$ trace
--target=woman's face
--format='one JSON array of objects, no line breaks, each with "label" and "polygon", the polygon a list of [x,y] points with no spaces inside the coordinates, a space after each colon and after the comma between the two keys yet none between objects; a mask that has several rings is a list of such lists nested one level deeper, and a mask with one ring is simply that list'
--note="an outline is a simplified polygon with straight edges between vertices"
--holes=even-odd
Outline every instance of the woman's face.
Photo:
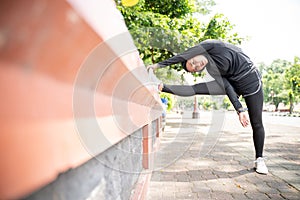
[{"label": "woman's face", "polygon": [[189,72],[197,72],[203,70],[206,65],[208,62],[207,58],[205,56],[201,55],[198,55],[194,57],[188,60],[187,59],[186,67]]}]

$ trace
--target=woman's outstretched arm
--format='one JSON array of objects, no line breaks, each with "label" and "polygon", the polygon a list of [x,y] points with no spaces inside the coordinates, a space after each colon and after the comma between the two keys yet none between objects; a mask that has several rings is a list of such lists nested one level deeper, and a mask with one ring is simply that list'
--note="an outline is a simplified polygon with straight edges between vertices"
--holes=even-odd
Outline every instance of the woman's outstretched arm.
[{"label": "woman's outstretched arm", "polygon": [[165,92],[180,96],[184,96],[203,95],[224,95],[226,94],[225,90],[221,88],[219,84],[215,81],[210,81],[212,82],[206,82],[200,83],[193,85],[172,85],[164,84],[161,90],[163,92]]}]

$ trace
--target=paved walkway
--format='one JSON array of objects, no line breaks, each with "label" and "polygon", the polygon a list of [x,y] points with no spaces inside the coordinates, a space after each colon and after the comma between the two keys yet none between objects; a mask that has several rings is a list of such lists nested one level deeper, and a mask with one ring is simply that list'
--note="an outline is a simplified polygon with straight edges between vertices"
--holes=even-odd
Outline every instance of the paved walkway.
[{"label": "paved walkway", "polygon": [[243,128],[239,123],[237,116],[234,112],[219,112],[201,112],[200,119],[191,119],[192,113],[187,113],[182,116],[175,114],[169,114],[167,118],[167,125],[164,132],[161,137],[161,142],[158,150],[155,155],[154,169],[151,180],[147,196],[147,200],[186,199],[236,199],[240,200],[245,199],[253,199],[257,200],[272,199],[300,199],[300,118],[287,118],[280,120],[281,118],[264,115],[266,135],[265,150],[265,155],[268,159],[267,163],[270,173],[266,175],[257,174],[253,169],[254,151],[251,133],[251,128]]}]

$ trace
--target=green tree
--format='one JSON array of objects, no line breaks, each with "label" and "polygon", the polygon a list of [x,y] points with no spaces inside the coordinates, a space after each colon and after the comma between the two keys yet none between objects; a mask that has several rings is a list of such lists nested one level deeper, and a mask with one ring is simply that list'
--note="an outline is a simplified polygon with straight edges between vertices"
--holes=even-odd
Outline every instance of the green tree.
[{"label": "green tree", "polygon": [[291,65],[291,63],[285,60],[277,59],[272,62],[270,66],[264,66],[263,72],[264,96],[265,101],[273,103],[276,107],[277,108],[279,103],[281,102],[286,103],[288,102],[288,90],[286,90],[285,81],[286,83],[285,73],[287,70]]},{"label": "green tree", "polygon": [[183,76],[181,75],[183,74],[177,73],[179,72],[173,69],[163,68],[161,69],[160,69],[155,72],[157,77],[159,77],[159,80],[161,80],[161,82],[168,84],[181,84],[185,81]]},{"label": "green tree", "polygon": [[291,62],[287,61],[288,60],[277,59],[273,61],[270,66],[267,66],[266,71],[272,70],[274,74],[275,73],[284,74],[287,69],[291,66]]},{"label": "green tree", "polygon": [[295,57],[294,59],[294,63],[286,70],[285,77],[285,86],[288,91],[288,101],[290,105],[290,113],[293,113],[294,103],[299,101],[300,95],[300,76],[299,78],[300,71],[300,59],[299,57]]},{"label": "green tree", "polygon": [[234,32],[234,25],[230,23],[230,21],[222,14],[216,14],[210,21],[205,30],[205,32],[202,40],[209,39],[218,39],[229,42],[233,44],[241,44],[243,40],[246,40],[243,38],[239,37],[237,32]]},{"label": "green tree", "polygon": [[[220,14],[214,16],[208,25],[205,24],[195,17],[197,15],[201,15],[209,13],[209,8],[215,4],[213,0],[204,0],[200,1],[194,0],[163,0],[159,1],[155,0],[140,0],[136,6],[128,8],[129,7],[123,7],[119,0],[116,0],[119,9],[123,15],[126,24],[133,38],[142,58],[146,64],[155,63],[168,58],[206,39],[221,39],[236,44],[240,44],[243,39],[233,32],[233,25],[230,24],[229,20]],[[173,68],[177,70],[181,70],[181,65],[174,65]]]},{"label": "green tree", "polygon": [[194,0],[165,0],[161,1],[151,0],[145,0],[144,8],[147,10],[151,11],[155,13],[159,13],[163,15],[167,16],[171,18],[179,18],[182,16],[195,12],[196,8],[196,1]]}]

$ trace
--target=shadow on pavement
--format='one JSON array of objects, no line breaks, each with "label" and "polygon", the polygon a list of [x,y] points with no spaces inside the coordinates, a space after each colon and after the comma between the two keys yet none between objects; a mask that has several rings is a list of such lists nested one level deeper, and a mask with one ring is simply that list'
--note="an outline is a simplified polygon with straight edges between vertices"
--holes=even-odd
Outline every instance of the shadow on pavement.
[{"label": "shadow on pavement", "polygon": [[230,178],[228,179],[233,178],[245,175],[246,174],[254,173],[255,172],[253,168],[247,168],[249,169],[244,169],[236,171],[231,172],[214,170],[204,170],[206,169],[200,170],[180,171],[181,172],[160,171],[155,171],[153,172],[151,180],[153,181],[170,182],[181,182],[200,181],[204,181],[218,179],[222,178],[223,179]]}]

